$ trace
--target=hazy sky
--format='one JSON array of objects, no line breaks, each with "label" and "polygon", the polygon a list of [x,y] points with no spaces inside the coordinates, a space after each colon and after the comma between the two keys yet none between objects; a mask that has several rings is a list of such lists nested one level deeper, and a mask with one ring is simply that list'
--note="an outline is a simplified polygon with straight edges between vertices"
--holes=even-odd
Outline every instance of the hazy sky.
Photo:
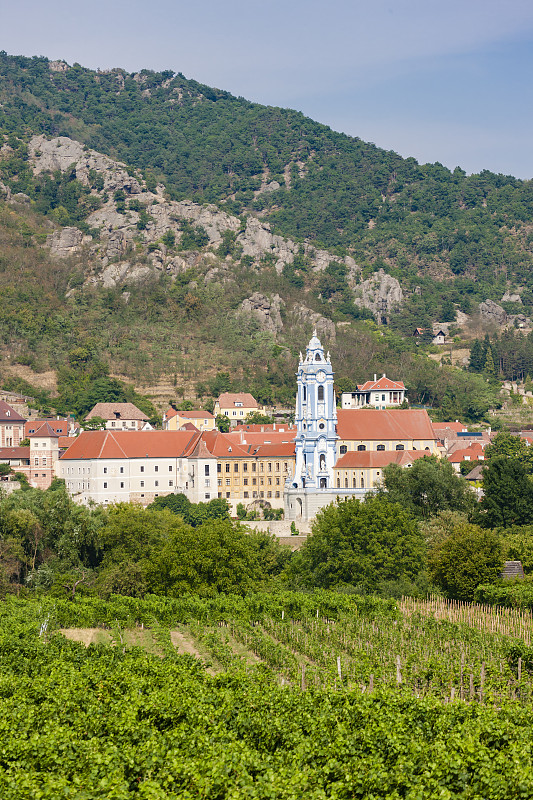
[{"label": "hazy sky", "polygon": [[199,2],[176,0],[94,0],[82,3],[77,0],[20,0],[16,3],[0,0],[0,48],[11,54],[44,55],[93,68],[172,69],[191,78],[265,104],[294,108],[331,127],[421,161],[439,161],[452,169],[457,165],[472,173],[484,168],[529,179],[533,177],[533,102],[533,1],[524,0],[332,0],[328,3],[309,0],[207,0]]}]

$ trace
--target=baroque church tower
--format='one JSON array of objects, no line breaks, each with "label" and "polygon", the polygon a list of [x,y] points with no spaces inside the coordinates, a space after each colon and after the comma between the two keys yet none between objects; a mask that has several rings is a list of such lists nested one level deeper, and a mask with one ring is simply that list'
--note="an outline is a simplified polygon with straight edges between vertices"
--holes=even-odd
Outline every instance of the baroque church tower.
[{"label": "baroque church tower", "polygon": [[296,458],[294,475],[287,480],[285,490],[285,519],[307,518],[316,503],[313,499],[333,490],[333,469],[336,459],[337,422],[336,403],[333,381],[333,373],[329,353],[324,354],[324,349],[315,331],[306,349],[305,359],[300,352],[297,380],[296,419],[297,433],[295,444],[295,454]]}]

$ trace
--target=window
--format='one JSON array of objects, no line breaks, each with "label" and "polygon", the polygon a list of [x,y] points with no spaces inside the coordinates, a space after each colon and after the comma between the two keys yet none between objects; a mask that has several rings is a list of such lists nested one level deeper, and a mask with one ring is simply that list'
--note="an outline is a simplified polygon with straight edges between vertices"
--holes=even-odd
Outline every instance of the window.
[{"label": "window", "polygon": [[267,498],[271,498],[272,496],[272,495],[271,491],[268,491],[267,494]]},{"label": "window", "polygon": [[158,465],[157,464],[154,468],[154,470],[157,474],[159,467],[158,469]]},{"label": "window", "polygon": [[245,462],[243,464],[243,472],[247,472],[248,470],[248,464],[249,463]]},{"label": "window", "polygon": [[340,454],[343,455],[347,453],[347,446],[345,445],[341,445],[340,448]]},{"label": "window", "polygon": [[248,498],[249,495],[247,491],[246,490],[243,494],[244,498]]},{"label": "window", "polygon": [[226,498],[230,498],[230,492],[226,492]]},{"label": "window", "polygon": [[258,479],[254,478],[252,480],[252,485],[256,485],[257,484],[257,480]]},{"label": "window", "polygon": [[225,480],[226,486],[230,486],[230,485],[231,482],[229,478],[226,478],[226,482]]},{"label": "window", "polygon": [[173,480],[169,480],[168,485],[170,486],[168,487],[173,487]]},{"label": "window", "polygon": [[284,462],[284,471],[287,472],[288,472],[288,462]]},{"label": "window", "polygon": [[210,498],[210,494],[208,493],[206,493],[204,497],[205,497],[206,500],[209,500]]},{"label": "window", "polygon": [[268,485],[272,485],[272,478],[269,477],[268,480]]},{"label": "window", "polygon": [[340,488],[340,477],[338,477],[337,480],[337,488]]},{"label": "window", "polygon": [[239,468],[239,464],[237,463],[238,462],[234,463],[234,472],[238,472]]},{"label": "window", "polygon": [[272,471],[272,464],[270,461],[267,465],[267,471],[270,472]]},{"label": "window", "polygon": [[324,386],[320,385],[318,388],[318,400],[319,402],[323,402],[324,400]]},{"label": "window", "polygon": [[243,481],[243,485],[247,486],[248,484],[248,478],[244,478]]},{"label": "window", "polygon": [[156,480],[154,485],[156,486],[154,487],[158,487],[159,486],[159,482],[160,481]]},{"label": "window", "polygon": [[366,451],[366,446],[364,445],[359,445],[357,448],[358,451]]},{"label": "window", "polygon": [[320,361],[321,359],[320,353],[318,351],[315,356],[315,361]]},{"label": "window", "polygon": [[260,471],[263,472],[264,470],[264,462],[260,462]]},{"label": "window", "polygon": [[206,477],[209,476],[210,472],[210,468],[209,464],[205,464],[207,465],[204,465],[204,474]]},{"label": "window", "polygon": [[221,467],[223,466],[219,463],[217,463],[217,473],[219,473],[222,471]]},{"label": "window", "polygon": [[385,445],[383,444],[379,444],[376,449],[378,450],[376,451],[384,451],[385,449]]},{"label": "window", "polygon": [[168,470],[170,472],[172,472],[173,468],[172,465],[169,465]]},{"label": "window", "polygon": [[143,488],[144,488],[145,484],[144,480],[141,480],[140,483],[140,487]]},{"label": "window", "polygon": [[394,448],[398,451],[402,451],[404,450],[404,446],[403,444],[399,444]]},{"label": "window", "polygon": [[112,421],[111,424],[112,427],[115,427],[115,421]]},{"label": "window", "polygon": [[[104,467],[103,470],[103,474],[107,474],[107,467]],[[143,469],[141,466],[141,471],[143,471]]]},{"label": "window", "polygon": [[[210,487],[210,479],[208,478],[204,480],[204,486],[206,487]],[[173,484],[171,483],[173,482],[169,482],[169,485]]]},{"label": "window", "polygon": [[124,468],[122,465],[120,468],[120,474],[124,474]]},{"label": "window", "polygon": [[47,458],[45,457],[43,457],[42,461],[42,465],[43,467],[47,465]]},{"label": "window", "polygon": [[345,477],[345,488],[348,488],[348,477]]},{"label": "window", "polygon": [[280,495],[280,492],[278,491],[275,492],[275,497],[279,499]]},{"label": "window", "polygon": [[225,472],[228,473],[230,472],[230,465],[231,464],[227,463],[225,465]]},{"label": "window", "polygon": [[34,460],[34,466],[39,466],[39,459],[37,456]]},{"label": "window", "polygon": [[275,465],[276,472],[279,472],[280,468],[280,463],[278,462],[276,462],[276,467]]},{"label": "window", "polygon": [[254,473],[257,469],[257,465],[256,462],[253,462],[252,465],[252,470]]},{"label": "window", "polygon": [[125,485],[124,482],[120,482],[120,488],[123,489]]},{"label": "window", "polygon": [[106,482],[103,483],[103,488],[106,489],[108,488],[108,483]]},{"label": "window", "polygon": [[280,478],[278,477],[276,477],[276,485],[278,485],[279,487],[280,483]]},{"label": "window", "polygon": [[[143,473],[144,473],[145,469],[145,467],[141,465],[140,468],[140,472]],[[106,469],[103,470],[106,471]]]},{"label": "window", "polygon": [[217,479],[217,484],[218,486],[222,486],[222,479],[220,478]]}]

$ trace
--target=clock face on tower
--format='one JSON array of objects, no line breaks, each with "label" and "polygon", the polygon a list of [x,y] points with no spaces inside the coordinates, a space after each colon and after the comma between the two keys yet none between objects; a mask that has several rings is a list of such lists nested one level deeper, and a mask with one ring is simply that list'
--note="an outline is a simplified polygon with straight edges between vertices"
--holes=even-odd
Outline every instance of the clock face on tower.
[{"label": "clock face on tower", "polygon": [[326,376],[324,371],[322,370],[320,370],[317,374],[317,380],[320,381],[324,381]]}]

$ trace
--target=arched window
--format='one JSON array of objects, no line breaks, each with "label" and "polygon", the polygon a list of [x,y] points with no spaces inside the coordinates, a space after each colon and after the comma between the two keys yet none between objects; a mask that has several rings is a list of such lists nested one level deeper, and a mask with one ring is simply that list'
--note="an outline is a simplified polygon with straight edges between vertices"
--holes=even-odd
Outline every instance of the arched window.
[{"label": "arched window", "polygon": [[324,401],[324,386],[320,385],[318,388],[318,401]]},{"label": "arched window", "polygon": [[337,488],[340,488],[340,477],[338,477],[337,480]]},{"label": "arched window", "polygon": [[345,488],[348,488],[348,477],[345,477]]},{"label": "arched window", "polygon": [[353,488],[356,488],[356,479],[357,478],[353,477]]},{"label": "arched window", "polygon": [[325,454],[320,454],[319,461],[319,465],[320,471],[322,471],[326,469],[326,458]]},{"label": "arched window", "polygon": [[361,481],[361,488],[365,488],[364,478],[362,476]]},{"label": "arched window", "polygon": [[405,449],[403,444],[398,444],[395,449],[398,451],[403,451]]},{"label": "arched window", "polygon": [[430,448],[426,446],[424,449],[427,451],[431,450],[430,449]]},{"label": "arched window", "polygon": [[377,447],[377,451],[384,451],[385,449],[385,445],[383,444],[378,444]]},{"label": "arched window", "polygon": [[340,454],[343,455],[347,453],[347,446],[345,445],[341,445],[340,448]]},{"label": "arched window", "polygon": [[319,361],[321,360],[321,356],[319,352],[317,352],[315,356],[315,361]]},{"label": "arched window", "polygon": [[366,446],[364,445],[359,445],[357,448],[358,451],[366,451]]}]

